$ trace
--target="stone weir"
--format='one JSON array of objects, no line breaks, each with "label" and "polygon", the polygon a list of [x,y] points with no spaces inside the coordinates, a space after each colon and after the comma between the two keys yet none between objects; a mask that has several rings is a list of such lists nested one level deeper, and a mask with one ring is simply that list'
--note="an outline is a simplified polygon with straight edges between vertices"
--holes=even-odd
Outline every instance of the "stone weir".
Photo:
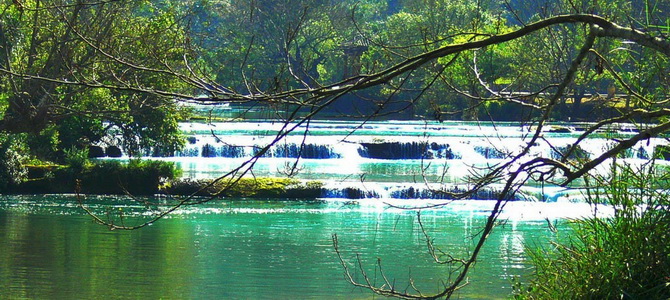
[{"label": "stone weir", "polygon": [[[231,185],[225,181],[216,181],[209,179],[194,180],[190,179],[177,180],[165,186],[160,192],[165,194],[186,196],[190,195],[201,196],[214,196],[228,198],[263,198],[286,199],[321,199],[325,198],[340,199],[413,199],[464,200],[496,200],[500,195],[500,190],[492,187],[486,188],[462,197],[454,196],[466,192],[468,187],[460,185],[437,186],[379,183],[370,182],[365,184],[355,183],[324,183],[320,181],[302,181],[284,178],[243,178]],[[506,199],[512,201],[536,201],[535,197],[520,193],[516,193]]]},{"label": "stone weir", "polygon": [[360,144],[361,146],[358,151],[360,156],[365,158],[384,159],[431,159],[435,158],[454,159],[460,158],[460,156],[454,153],[451,149],[449,144],[443,144],[423,142],[365,142]]}]

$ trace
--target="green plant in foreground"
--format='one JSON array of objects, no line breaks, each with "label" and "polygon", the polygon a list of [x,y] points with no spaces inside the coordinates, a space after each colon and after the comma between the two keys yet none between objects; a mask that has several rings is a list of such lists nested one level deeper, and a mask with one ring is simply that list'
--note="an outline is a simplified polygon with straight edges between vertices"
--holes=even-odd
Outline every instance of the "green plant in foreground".
[{"label": "green plant in foreground", "polygon": [[605,193],[590,193],[589,198],[593,203],[604,202],[615,207],[614,215],[610,218],[591,217],[573,221],[573,232],[567,241],[552,244],[551,249],[543,248],[528,248],[527,251],[535,268],[534,276],[526,286],[515,285],[515,299],[670,299],[670,193],[667,183],[669,175],[666,171],[658,168],[652,163],[637,170],[627,166],[619,166],[614,169],[610,178],[598,180]]}]

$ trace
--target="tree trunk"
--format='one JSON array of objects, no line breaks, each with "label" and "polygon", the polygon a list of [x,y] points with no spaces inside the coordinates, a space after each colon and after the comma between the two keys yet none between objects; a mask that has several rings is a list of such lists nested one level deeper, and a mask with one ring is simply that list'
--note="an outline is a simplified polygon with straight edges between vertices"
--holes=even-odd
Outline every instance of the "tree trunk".
[{"label": "tree trunk", "polygon": [[570,115],[571,116],[571,120],[574,121],[578,120],[582,118],[581,106],[585,91],[582,87],[575,89],[573,99],[572,111]]}]

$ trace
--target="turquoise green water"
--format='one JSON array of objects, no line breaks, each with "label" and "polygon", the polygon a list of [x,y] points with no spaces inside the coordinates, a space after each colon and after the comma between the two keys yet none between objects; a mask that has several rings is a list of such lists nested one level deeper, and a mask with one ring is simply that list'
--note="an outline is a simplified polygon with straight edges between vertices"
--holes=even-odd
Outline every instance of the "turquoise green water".
[{"label": "turquoise green water", "polygon": [[[150,226],[136,231],[111,231],[97,224],[78,207],[74,198],[68,195],[0,197],[0,299],[128,299],[240,299],[259,298],[294,299],[361,299],[376,298],[370,291],[354,287],[346,281],[332,244],[333,233],[338,235],[343,256],[357,280],[362,280],[356,258],[361,257],[363,269],[377,287],[383,284],[376,262],[381,259],[384,274],[397,290],[406,290],[411,280],[425,294],[436,293],[449,278],[451,269],[433,262],[427,251],[426,238],[420,229],[416,212],[391,208],[385,202],[403,206],[422,206],[439,200],[394,198],[389,191],[399,187],[428,188],[428,184],[462,185],[473,172],[502,163],[502,159],[483,155],[481,149],[500,149],[509,154],[518,153],[526,143],[529,129],[507,124],[486,124],[460,122],[430,123],[390,121],[365,124],[353,132],[360,125],[350,122],[315,122],[287,137],[286,145],[315,145],[339,155],[327,158],[262,157],[248,176],[280,176],[295,162],[298,180],[323,180],[326,190],[354,186],[366,191],[377,191],[378,198],[358,200],[324,199],[317,201],[246,200],[238,199],[212,202],[202,206],[185,208]],[[500,219],[500,225],[490,237],[475,267],[468,275],[468,285],[455,296],[464,299],[502,299],[511,297],[512,278],[526,279],[531,272],[524,254],[525,245],[541,245],[568,235],[564,220],[589,215],[592,208],[579,202],[581,191],[542,185],[538,187],[526,186],[521,191],[531,200],[547,199],[550,203],[527,201],[509,203]],[[211,178],[223,175],[252,157],[253,149],[269,144],[282,124],[270,122],[233,122],[213,124],[180,124],[192,141],[187,146],[194,156],[159,158],[175,162],[189,178]],[[421,212],[425,228],[440,249],[457,258],[468,256],[494,201],[462,201]],[[435,142],[450,145],[458,159],[372,159],[360,154],[363,144],[381,141],[401,143]],[[124,225],[133,225],[149,218],[150,214],[134,200],[121,197],[88,197],[85,203],[102,216],[124,214]],[[553,149],[573,143],[579,131],[565,133],[545,132],[543,141],[533,146],[529,157],[551,157]],[[217,149],[234,147],[246,151],[242,156],[201,157],[205,144]],[[608,139],[600,138],[583,142],[582,146],[593,158],[609,146]],[[639,146],[651,154],[661,139],[654,139]],[[548,229],[547,220],[557,224],[559,231],[555,234]],[[636,164],[645,161],[632,156],[627,160]],[[298,133],[310,132],[305,141]]]},{"label": "turquoise green water", "polygon": [[[399,288],[406,289],[410,276],[424,293],[434,292],[448,276],[449,270],[433,263],[427,254],[424,237],[419,228],[415,212],[390,208],[377,200],[357,202],[335,201],[221,201],[201,207],[184,209],[169,218],[138,231],[111,231],[94,223],[76,207],[73,196],[25,196],[0,198],[0,298],[63,299],[91,299],[96,298],[179,299],[190,298],[239,299],[269,297],[279,299],[336,299],[373,298],[372,294],[347,283],[332,246],[332,234],[338,235],[343,255],[355,270],[355,256],[359,254],[369,276],[381,284],[374,262],[380,257],[386,274]],[[567,217],[557,212],[584,211],[584,207],[555,206],[545,203],[519,203],[512,204],[503,218],[506,222],[493,234],[469,279],[470,283],[458,296],[462,298],[507,298],[510,293],[511,277],[530,273],[523,254],[523,245],[547,242],[558,237],[547,229],[545,217]],[[463,255],[474,242],[466,237],[477,235],[492,202],[462,201],[438,210],[422,211],[422,222],[440,248],[455,255]],[[89,200],[93,209],[102,213],[110,207],[112,211],[122,208],[130,215],[139,207],[128,204],[125,199],[100,197]],[[126,217],[126,223],[136,222],[141,216]],[[109,207],[99,203],[113,203]]]}]

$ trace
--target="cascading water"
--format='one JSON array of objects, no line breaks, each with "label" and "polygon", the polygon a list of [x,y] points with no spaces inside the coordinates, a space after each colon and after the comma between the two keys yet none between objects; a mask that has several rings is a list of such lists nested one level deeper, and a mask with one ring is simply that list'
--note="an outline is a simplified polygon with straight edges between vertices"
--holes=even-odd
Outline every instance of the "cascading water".
[{"label": "cascading water", "polygon": [[[502,187],[498,186],[482,189],[473,194],[462,197],[460,195],[468,191],[470,187],[460,184],[450,184],[446,185],[436,184],[383,183],[359,183],[343,182],[332,183],[332,182],[323,187],[322,198],[368,199],[372,198],[389,199],[417,199],[450,200],[466,199],[473,200],[492,200],[497,199],[500,194]],[[535,201],[534,196],[530,194],[518,193],[508,199],[512,201]]]},{"label": "cascading water", "polygon": [[[211,178],[221,176],[244,161],[264,151],[253,170],[255,176],[281,176],[298,160],[295,170],[300,170],[295,177],[306,180],[319,180],[326,183],[323,197],[356,199],[371,198],[404,199],[452,199],[446,191],[456,193],[466,191],[466,179],[474,171],[496,165],[520,151],[527,143],[534,129],[512,124],[487,125],[461,122],[429,123],[409,121],[392,121],[368,123],[362,126],[354,122],[338,121],[311,122],[309,127],[301,127],[267,149],[284,124],[273,122],[237,122],[208,124],[188,123],[181,124],[182,131],[189,137],[187,146],[172,157],[160,158],[175,161],[184,171],[186,177]],[[540,157],[558,158],[566,154],[581,133],[578,129],[563,127],[550,127],[532,147],[527,158]],[[618,125],[597,133],[598,137],[584,141],[570,152],[569,159],[595,158],[614,146],[614,139],[632,135],[630,126]],[[567,198],[578,199],[577,192],[556,192],[550,189],[536,191],[532,184],[514,196],[513,200],[556,201]],[[632,163],[641,163],[653,155],[657,146],[665,144],[664,139],[653,139],[644,140],[620,157]],[[497,189],[491,188],[472,195],[469,199],[497,199]]]}]

